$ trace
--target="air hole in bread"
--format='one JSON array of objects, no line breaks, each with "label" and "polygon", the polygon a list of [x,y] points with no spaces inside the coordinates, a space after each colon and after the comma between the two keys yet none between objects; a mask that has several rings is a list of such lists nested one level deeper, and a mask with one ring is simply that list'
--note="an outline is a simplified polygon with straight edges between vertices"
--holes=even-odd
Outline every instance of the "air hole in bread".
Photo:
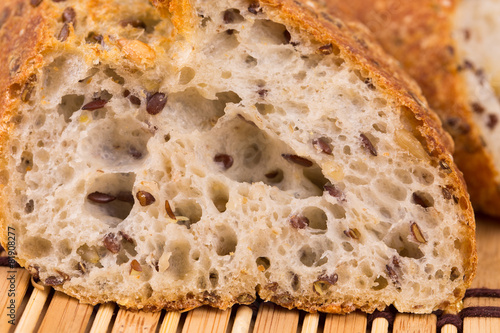
[{"label": "air hole in bread", "polygon": [[256,260],[256,264],[259,271],[263,272],[267,270],[271,265],[269,258],[265,257],[258,257]]},{"label": "air hole in bread", "polygon": [[121,265],[130,261],[130,259],[127,254],[123,251],[121,251],[116,257],[116,263],[117,265]]},{"label": "air hole in bread", "polygon": [[[87,194],[85,197],[85,209],[93,216],[99,219],[110,226],[114,227],[126,218],[130,213],[134,204],[134,198],[132,194],[133,185],[136,177],[134,173],[115,173],[103,175],[98,177],[89,185]],[[105,200],[94,199],[96,192],[97,193],[103,194],[99,197]]]},{"label": "air hole in bread", "polygon": [[212,288],[216,288],[218,285],[219,275],[217,271],[213,269],[209,272],[209,280],[212,287]]},{"label": "air hole in bread", "polygon": [[265,174],[265,182],[272,185],[277,184],[283,181],[284,177],[284,175],[283,170],[278,168],[279,169],[274,169],[270,171]]},{"label": "air hole in bread", "polygon": [[40,258],[49,255],[53,250],[52,243],[48,240],[42,237],[38,236],[32,236],[24,239],[19,244],[23,252],[27,254],[28,257],[36,257]]},{"label": "air hole in bread", "polygon": [[265,115],[274,113],[275,111],[274,105],[257,103],[255,105],[258,111],[261,115]]},{"label": "air hole in bread", "polygon": [[418,168],[417,166],[413,172],[413,174],[420,183],[424,185],[432,185],[434,181],[434,176],[427,170],[422,168]]},{"label": "air hole in bread", "polygon": [[46,116],[43,114],[40,115],[39,114],[35,120],[34,127],[37,129],[41,128],[45,123],[46,119]]},{"label": "air hole in bread", "polygon": [[343,152],[344,154],[349,156],[350,154],[351,156],[351,147],[346,145],[346,146],[343,147]]},{"label": "air hole in bread", "polygon": [[141,164],[148,154],[147,143],[152,135],[149,131],[145,130],[140,122],[131,118],[112,119],[104,119],[88,130],[88,134],[83,140],[83,151],[87,158],[95,168],[114,169],[118,169]]},{"label": "air hole in bread", "polygon": [[231,8],[226,10],[222,13],[222,19],[224,24],[233,24],[240,23],[244,21],[244,17],[241,15],[239,10],[235,8]]},{"label": "air hole in bread", "polygon": [[226,206],[229,200],[229,191],[226,185],[222,183],[216,182],[215,182],[211,184],[210,189],[210,197],[214,205],[217,209],[218,211],[222,213],[226,211]]},{"label": "air hole in bread", "polygon": [[20,161],[16,169],[22,174],[26,174],[26,172],[31,171],[33,168],[34,163],[33,160],[33,155],[31,152],[27,151],[23,151],[21,155]]},{"label": "air hole in bread", "polygon": [[395,200],[400,201],[404,201],[407,196],[407,192],[406,187],[397,184],[390,180],[386,178],[381,177],[375,181],[375,187],[379,193]]},{"label": "air hole in bread", "polygon": [[413,193],[411,202],[416,205],[422,206],[424,208],[433,207],[434,205],[434,199],[431,194],[426,192],[421,191],[417,191]]},{"label": "air hole in bread", "polygon": [[238,40],[237,35],[239,33],[235,30],[229,29],[231,30],[219,33],[212,38],[211,42],[205,47],[204,51],[208,56],[213,57],[225,57],[224,55],[235,49],[239,46],[240,42]]},{"label": "air hole in bread", "polygon": [[309,226],[310,228],[322,231],[326,231],[327,229],[327,216],[325,212],[323,210],[316,207],[307,207],[303,210],[302,215],[305,216],[309,221]]},{"label": "air hole in bread", "polygon": [[342,246],[345,251],[348,252],[352,252],[354,248],[353,247],[350,242],[342,242]]},{"label": "air hole in bread", "polygon": [[244,60],[248,67],[251,68],[256,67],[258,63],[257,59],[249,55],[247,55]]},{"label": "air hole in bread", "polygon": [[191,262],[189,259],[189,254],[191,247],[189,242],[184,240],[177,240],[169,243],[168,245],[168,249],[171,253],[169,260],[168,272],[173,275],[177,279],[183,279],[187,274],[191,272]]},{"label": "air hole in bread", "polygon": [[406,170],[400,169],[395,169],[393,172],[397,179],[404,184],[411,184],[413,183],[413,179],[410,172]]},{"label": "air hole in bread", "polygon": [[191,259],[195,261],[198,261],[200,258],[200,251],[197,249],[196,249],[192,251],[191,255]]},{"label": "air hole in bread", "polygon": [[379,276],[375,279],[374,284],[372,287],[372,289],[377,291],[385,288],[388,286],[388,282],[386,278],[382,276]]},{"label": "air hole in bread", "polygon": [[196,74],[195,70],[193,68],[189,67],[184,67],[180,70],[179,79],[179,84],[184,85],[185,85],[192,81]]},{"label": "air hole in bread", "polygon": [[66,240],[66,239],[59,242],[57,247],[60,253],[65,256],[69,256],[72,252],[72,246],[69,241],[69,240]]},{"label": "air hole in bread", "polygon": [[388,124],[379,122],[372,125],[373,128],[377,131],[382,133],[386,133],[387,131],[387,125]]},{"label": "air hole in bread", "polygon": [[360,174],[364,174],[368,171],[368,167],[366,163],[359,159],[352,159],[349,165],[350,169]]},{"label": "air hole in bread", "polygon": [[183,199],[185,200],[174,201],[175,213],[177,219],[177,223],[185,226],[189,229],[192,224],[199,222],[202,217],[203,213],[201,206],[195,200],[191,199]]},{"label": "air hole in bread", "polygon": [[226,225],[219,225],[215,227],[216,238],[217,236],[216,253],[221,256],[231,255],[235,253],[238,241],[237,236],[233,229]]},{"label": "air hole in bread", "polygon": [[314,163],[312,167],[305,168],[303,169],[303,173],[304,177],[317,187],[318,191],[315,195],[320,195],[323,193],[324,187],[328,182],[328,179],[326,179],[322,172],[320,167],[315,163]]},{"label": "air hole in bread", "polygon": [[254,40],[258,43],[262,44],[275,45],[288,44],[290,41],[288,32],[285,26],[283,25],[269,20],[257,19],[254,23],[250,29],[250,34]]},{"label": "air hole in bread", "polygon": [[346,212],[345,208],[338,204],[334,204],[334,205],[329,206],[330,208],[331,206],[330,211],[336,219],[345,219],[346,217]]},{"label": "air hole in bread", "polygon": [[121,76],[117,74],[116,70],[110,67],[106,67],[103,72],[104,72],[104,74],[111,78],[116,84],[123,85],[125,82],[124,78]]},{"label": "air hole in bread", "polygon": [[406,257],[416,259],[421,259],[424,255],[419,248],[420,243],[418,243],[410,233],[410,228],[404,225],[400,225],[391,230],[383,239],[384,243],[389,247],[396,250],[401,257]]}]

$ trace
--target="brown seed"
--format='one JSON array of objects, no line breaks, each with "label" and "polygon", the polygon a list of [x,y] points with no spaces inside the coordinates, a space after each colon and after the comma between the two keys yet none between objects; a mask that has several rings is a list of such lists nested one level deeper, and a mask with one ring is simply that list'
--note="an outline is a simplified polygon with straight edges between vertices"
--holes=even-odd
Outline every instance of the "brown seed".
[{"label": "brown seed", "polygon": [[328,275],[325,273],[324,273],[319,276],[318,277],[318,281],[323,281],[331,285],[335,285],[337,283],[338,279],[338,275],[335,273]]},{"label": "brown seed", "polygon": [[333,53],[333,46],[330,42],[330,44],[327,44],[320,47],[319,48],[318,50],[323,54],[325,55],[329,55],[329,54]]},{"label": "brown seed", "polygon": [[134,28],[146,29],[146,24],[141,20],[137,19],[133,19],[129,18],[131,19],[127,19],[120,21],[120,25],[123,27],[125,27],[129,25],[133,27]]},{"label": "brown seed", "polygon": [[90,193],[87,197],[88,200],[98,203],[108,203],[113,201],[117,198],[115,196],[108,194],[96,191],[97,192]]},{"label": "brown seed", "polygon": [[348,237],[358,240],[359,239],[361,235],[359,231],[355,228],[350,229],[346,230],[344,230],[344,234]]},{"label": "brown seed", "polygon": [[134,243],[134,241],[132,237],[126,233],[122,231],[119,231],[118,234],[122,236],[122,238],[126,240],[126,241],[130,243]]},{"label": "brown seed", "polygon": [[432,207],[432,201],[431,203],[428,199],[421,195],[416,192],[415,191],[412,195],[413,202],[418,205],[422,206],[424,208]]},{"label": "brown seed", "polygon": [[39,6],[42,2],[44,0],[30,0],[30,4],[34,7],[35,7]]},{"label": "brown seed", "polygon": [[27,102],[30,100],[32,92],[34,88],[34,84],[37,80],[37,76],[34,74],[32,74],[27,80],[21,92],[21,99],[23,102]]},{"label": "brown seed", "polygon": [[399,285],[399,279],[398,275],[394,269],[394,268],[389,265],[386,265],[386,270],[388,274],[388,275],[393,282],[394,283],[397,285]]},{"label": "brown seed", "polygon": [[55,286],[63,284],[64,280],[60,277],[54,276],[50,276],[45,280],[45,284],[49,286]]},{"label": "brown seed", "polygon": [[81,109],[84,110],[92,111],[103,108],[107,103],[109,101],[104,100],[99,98],[100,99],[96,99],[84,105],[83,105]]},{"label": "brown seed", "polygon": [[444,171],[443,172],[447,173],[451,173],[452,171],[449,165],[444,160],[440,160],[442,161],[439,161],[440,168]]},{"label": "brown seed", "polygon": [[362,133],[360,135],[362,142],[363,147],[367,149],[373,156],[377,156],[378,155],[377,151],[370,140],[369,139],[366,135]]},{"label": "brown seed", "polygon": [[307,217],[300,215],[294,215],[290,218],[289,222],[292,227],[296,229],[304,229],[309,226],[309,220]]},{"label": "brown seed", "polygon": [[281,156],[288,161],[302,166],[305,167],[309,167],[313,166],[313,162],[307,159],[296,155],[290,154],[282,154]]},{"label": "brown seed", "polygon": [[260,12],[262,12],[262,8],[261,8],[259,3],[258,2],[254,2],[250,4],[248,8],[248,11],[253,14],[256,15]]},{"label": "brown seed", "polygon": [[172,210],[168,200],[165,200],[165,209],[167,213],[167,214],[171,219],[176,220],[176,217],[173,211]]},{"label": "brown seed", "polygon": [[338,280],[338,275],[335,273],[331,275],[326,275],[324,272],[322,275],[318,276],[318,280],[313,283],[313,290],[319,295],[324,295],[330,286],[336,284]]},{"label": "brown seed", "polygon": [[260,97],[260,98],[264,98],[267,97],[269,90],[265,89],[260,89],[259,91],[258,89],[258,93]]},{"label": "brown seed", "polygon": [[106,234],[103,240],[104,246],[111,252],[115,254],[119,252],[121,248],[121,245],[120,245],[116,236],[114,233],[110,233]]},{"label": "brown seed", "polygon": [[216,154],[214,158],[214,162],[215,162],[222,166],[225,170],[229,169],[233,164],[233,159],[230,155],[224,154]]},{"label": "brown seed", "polygon": [[330,155],[332,155],[332,149],[329,143],[323,138],[316,138],[318,139],[313,139],[312,142],[313,146],[320,152]]},{"label": "brown seed", "polygon": [[71,22],[74,26],[75,25],[76,19],[76,14],[75,10],[71,7],[67,7],[63,12],[62,17],[62,22],[70,24]]},{"label": "brown seed", "polygon": [[156,201],[153,195],[150,193],[146,191],[138,191],[136,194],[136,198],[137,198],[141,206],[147,206],[152,204]]},{"label": "brown seed", "polygon": [[479,113],[477,114],[481,114],[484,113],[485,109],[480,103],[475,102],[471,104],[471,106],[474,112]]},{"label": "brown seed", "polygon": [[151,115],[156,115],[161,112],[164,108],[167,102],[167,96],[163,93],[158,92],[149,97],[148,99],[146,107],[146,111]]},{"label": "brown seed", "polygon": [[79,262],[77,267],[78,269],[78,271],[79,269],[81,273],[86,274],[87,270],[87,268],[85,264],[81,262]]},{"label": "brown seed", "polygon": [[68,38],[69,34],[69,26],[66,22],[61,29],[57,37],[58,40],[62,42],[63,42]]},{"label": "brown seed", "polygon": [[142,272],[142,268],[140,264],[137,260],[133,259],[135,260],[132,260],[130,265],[131,267],[130,273],[132,273],[132,271],[141,272]]},{"label": "brown seed", "polygon": [[449,189],[445,187],[443,187],[442,190],[443,197],[447,200],[450,200],[452,197],[452,195]]},{"label": "brown seed", "polygon": [[141,101],[138,97],[134,95],[130,95],[129,98],[130,102],[135,105],[139,106],[141,105]]},{"label": "brown seed", "polygon": [[491,129],[492,131],[495,128],[498,122],[498,116],[494,114],[489,114],[488,117],[487,127]]},{"label": "brown seed", "polygon": [[394,267],[399,268],[400,268],[400,261],[397,256],[393,256],[392,262],[394,266]]},{"label": "brown seed", "polygon": [[70,276],[67,274],[61,271],[57,270],[55,271],[62,277],[64,281],[70,280]]},{"label": "brown seed", "polygon": [[325,185],[324,186],[324,190],[328,192],[332,197],[336,197],[337,198],[341,201],[346,201],[345,196],[345,195],[342,190],[341,190],[334,185],[332,184],[327,184]]},{"label": "brown seed", "polygon": [[421,230],[417,224],[418,223],[412,222],[410,226],[411,232],[416,241],[420,243],[426,243],[427,241],[423,235]]},{"label": "brown seed", "polygon": [[134,204],[134,198],[132,192],[124,191],[120,191],[117,196],[117,200],[124,202],[131,203],[129,204]]}]

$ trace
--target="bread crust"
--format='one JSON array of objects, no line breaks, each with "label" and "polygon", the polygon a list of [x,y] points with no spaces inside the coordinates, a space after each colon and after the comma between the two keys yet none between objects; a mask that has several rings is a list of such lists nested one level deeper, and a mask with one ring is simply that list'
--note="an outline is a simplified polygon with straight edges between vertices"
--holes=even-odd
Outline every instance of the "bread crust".
[{"label": "bread crust", "polygon": [[[289,0],[265,0],[261,2],[271,18],[276,18],[293,27],[297,27],[312,39],[322,44],[336,45],[349,61],[358,68],[369,71],[377,85],[385,88],[385,93],[394,103],[404,106],[409,110],[408,120],[416,124],[415,130],[419,133],[423,146],[434,159],[450,166],[449,178],[460,197],[463,218],[460,222],[466,227],[467,233],[464,257],[465,276],[463,286],[454,296],[454,301],[441,306],[451,311],[457,310],[461,299],[475,274],[477,260],[475,246],[475,225],[473,213],[461,174],[453,162],[450,152],[453,148],[453,142],[447,133],[442,129],[440,120],[428,107],[417,85],[409,78],[392,58],[387,57],[380,47],[372,41],[362,26],[331,17],[324,12],[318,12],[300,3]],[[25,4],[26,10],[20,19],[9,17],[0,31],[1,40],[0,45],[7,51],[0,55],[2,63],[13,57],[19,57],[20,66],[17,71],[10,72],[3,67],[0,71],[0,110],[2,117],[2,125],[0,133],[0,152],[2,157],[8,154],[6,143],[14,125],[10,121],[16,114],[16,110],[21,101],[19,96],[22,88],[32,74],[41,69],[44,64],[44,54],[54,48],[55,40],[55,22],[57,15],[50,2],[45,1],[35,8]],[[273,286],[261,286],[259,293],[263,299],[269,300],[288,308],[294,307],[312,312],[319,311],[338,313],[347,313],[359,308],[369,312],[386,307],[384,303],[375,300],[369,304],[357,301],[354,297],[351,302],[326,304],[313,304],[306,298],[292,298],[278,294]],[[188,310],[205,304],[220,308],[226,308],[236,303],[250,303],[252,300],[239,300],[235,297],[222,298],[207,294],[194,296],[188,295],[174,302],[166,302],[162,300],[151,300],[146,304],[129,303],[125,301],[117,303],[127,308],[141,308],[145,310],[176,310],[181,309]],[[56,290],[61,290],[88,303],[95,304],[109,300],[105,296],[99,298],[87,295],[81,290],[70,290],[55,285]],[[162,12],[177,7],[176,14],[189,12],[185,0],[173,0],[166,2],[155,1],[155,5],[162,7]],[[6,218],[5,206],[0,206],[1,242],[5,247],[7,238],[6,233],[9,222]],[[179,32],[189,29],[190,19],[180,17],[176,22],[176,27]],[[22,0],[7,0],[0,5],[0,11],[9,8],[13,11]],[[4,168],[6,164],[5,158],[0,158],[0,166]],[[19,35],[24,26],[24,34],[17,41],[14,36]],[[113,10],[107,7],[100,10]],[[1,197],[4,202],[9,198]]]},{"label": "bread crust", "polygon": [[364,0],[345,1],[329,0],[325,3],[331,12],[359,20],[368,26],[386,51],[395,57],[419,84],[432,109],[440,116],[445,128],[452,136],[455,142],[454,158],[466,180],[472,203],[476,209],[488,214],[496,216],[500,216],[500,194],[498,182],[493,181],[498,177],[498,166],[495,166],[491,154],[482,142],[479,128],[472,118],[473,113],[463,77],[459,72],[459,60],[457,55],[455,42],[452,36],[454,14],[456,10],[457,1],[442,2],[433,0],[427,0],[416,2],[409,1],[385,0],[368,1]]}]

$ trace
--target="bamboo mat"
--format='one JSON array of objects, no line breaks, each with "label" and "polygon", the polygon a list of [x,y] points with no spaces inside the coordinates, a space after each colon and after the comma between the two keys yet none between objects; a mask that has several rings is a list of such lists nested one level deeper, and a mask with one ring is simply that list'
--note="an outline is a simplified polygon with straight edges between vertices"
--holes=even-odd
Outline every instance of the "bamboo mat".
[{"label": "bamboo mat", "polygon": [[[270,303],[262,303],[256,310],[246,306],[236,306],[226,311],[203,307],[184,313],[172,312],[148,313],[127,311],[119,308],[113,304],[106,304],[94,307],[80,303],[76,300],[46,287],[44,291],[35,289],[31,286],[29,274],[23,269],[14,269],[16,277],[15,297],[9,296],[10,283],[8,279],[13,273],[8,267],[0,267],[0,333],[9,332],[23,333],[28,332],[52,333],[57,332],[109,332],[113,333],[132,332],[140,332],[185,333],[189,332],[232,333],[245,333],[249,332],[262,333],[307,333],[311,332],[330,333],[362,333],[366,332],[379,333],[393,332],[438,333],[436,328],[437,318],[435,314],[424,315],[396,314],[392,327],[385,318],[374,319],[370,326],[366,315],[358,312],[347,315],[315,314],[283,309]],[[472,287],[481,288],[500,289],[500,223],[484,217],[477,217],[478,254],[479,260],[478,273]],[[500,333],[500,318],[464,318],[463,323],[463,333]],[[477,297],[465,299],[465,308],[481,306],[500,307],[500,298]],[[8,324],[9,305],[10,299],[15,299],[16,308],[16,325]],[[458,330],[452,325],[446,325],[441,329],[441,333],[454,333]]]}]

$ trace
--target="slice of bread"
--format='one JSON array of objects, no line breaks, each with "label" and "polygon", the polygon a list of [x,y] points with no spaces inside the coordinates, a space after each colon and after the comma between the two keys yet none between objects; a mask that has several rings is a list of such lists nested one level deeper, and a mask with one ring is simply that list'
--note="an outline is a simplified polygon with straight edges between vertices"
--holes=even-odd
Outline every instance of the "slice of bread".
[{"label": "slice of bread", "polygon": [[500,103],[493,91],[500,88],[498,77],[500,69],[497,61],[500,50],[497,42],[500,29],[498,17],[499,7],[498,1],[474,1],[462,0],[442,1],[356,0],[350,1],[326,0],[330,12],[359,20],[368,26],[384,48],[397,59],[422,88],[424,94],[430,105],[440,117],[444,127],[452,136],[455,142],[455,161],[464,175],[474,207],[482,212],[500,217],[500,127],[496,124],[500,118]]},{"label": "slice of bread", "polygon": [[10,66],[0,68],[1,107],[1,241],[6,246],[10,232],[14,234],[17,260],[44,283],[91,304],[112,301],[129,308],[184,310],[207,304],[225,309],[235,303],[252,303],[258,296],[289,308],[340,313],[361,309],[370,312],[393,304],[401,311],[427,313],[437,309],[456,310],[474,274],[476,263],[473,213],[464,184],[450,154],[452,143],[413,81],[367,37],[364,29],[289,1],[157,1],[153,7],[145,0],[35,2],[30,6],[11,0],[0,5],[5,17],[0,32],[3,49],[0,60]]}]

